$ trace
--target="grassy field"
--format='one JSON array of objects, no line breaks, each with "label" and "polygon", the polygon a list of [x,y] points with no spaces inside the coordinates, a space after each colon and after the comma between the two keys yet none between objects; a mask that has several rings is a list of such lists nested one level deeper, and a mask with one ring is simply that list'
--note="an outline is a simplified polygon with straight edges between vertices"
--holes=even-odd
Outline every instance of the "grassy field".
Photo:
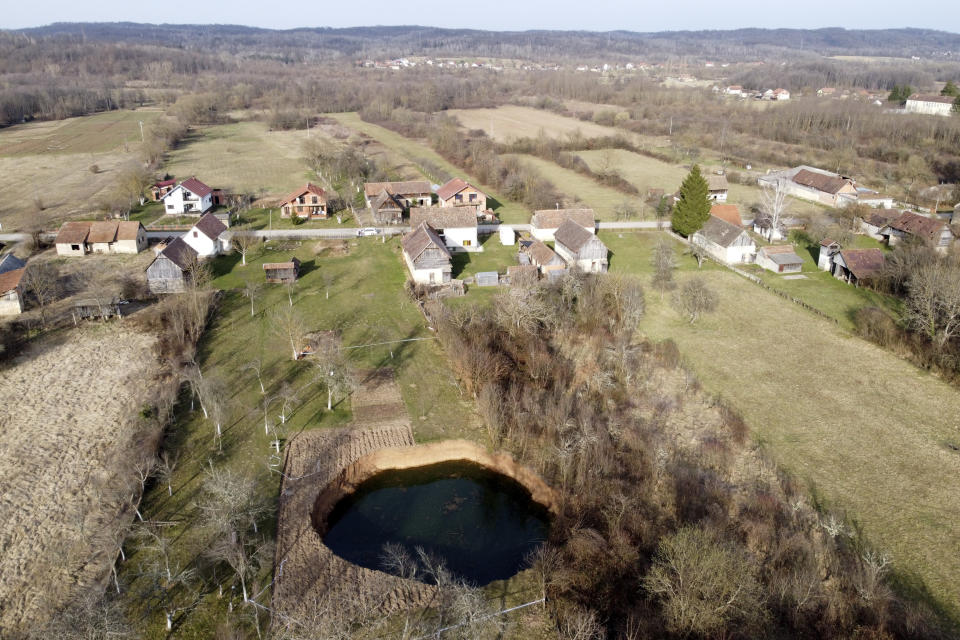
[{"label": "grassy field", "polygon": [[[960,453],[960,435],[954,418],[960,410],[958,391],[891,354],[725,270],[713,267],[704,277],[720,296],[719,309],[692,326],[656,295],[647,295],[648,311],[641,330],[655,340],[673,339],[706,388],[731,402],[746,418],[755,439],[769,450],[773,457],[829,506],[845,510],[871,542],[890,553],[901,585],[956,615],[960,612],[960,556],[955,552],[960,545]],[[616,241],[603,237],[613,248],[610,270],[650,275],[649,248],[655,241],[655,234],[621,234],[620,243],[639,248],[637,259],[618,260]],[[682,263],[687,271],[696,267],[688,256]]]},{"label": "grassy field", "polygon": [[[616,220],[615,208],[623,202],[630,202],[639,213],[642,209],[644,218],[652,218],[654,211],[643,203],[641,197],[628,195],[610,187],[606,187],[595,180],[571,170],[566,169],[554,163],[535,156],[517,154],[513,156],[531,165],[542,175],[553,183],[566,197],[566,206],[573,206],[579,201],[585,206],[593,208],[598,220]],[[639,214],[636,219],[642,219]]]},{"label": "grassy field", "polygon": [[132,145],[141,142],[140,121],[146,126],[162,115],[162,111],[144,109],[135,111],[128,110],[107,112],[86,116],[53,121],[35,122],[11,127],[0,132],[0,156],[26,156],[46,154],[72,154],[101,153],[113,150],[125,143]]},{"label": "grassy field", "polygon": [[92,215],[97,199],[113,188],[118,170],[133,160],[140,143],[139,120],[148,123],[161,115],[158,111],[142,110],[138,111],[117,111],[64,120],[19,125],[0,130],[0,222],[4,232],[34,228],[56,228],[63,219]]},{"label": "grassy field", "polygon": [[505,105],[498,108],[451,110],[446,113],[457,118],[463,127],[469,129],[483,129],[491,139],[504,142],[525,137],[536,137],[542,133],[550,138],[563,138],[579,131],[584,137],[591,138],[620,135],[629,138],[633,137],[629,132],[557,114],[549,111],[514,105]]},{"label": "grassy field", "polygon": [[[488,206],[494,210],[503,222],[512,223],[529,223],[530,213],[522,204],[505,199],[488,186],[476,182],[461,170],[450,163],[428,146],[380,126],[363,121],[357,113],[337,113],[328,115],[343,124],[374,139],[395,153],[405,158],[415,165],[421,166],[424,161],[439,167],[451,175],[461,177],[474,183],[488,195]],[[436,176],[431,176],[424,172],[426,176],[434,182],[439,182]]]},{"label": "grassy field", "polygon": [[[326,393],[312,384],[313,374],[309,360],[293,362],[284,339],[272,331],[271,310],[289,304],[283,285],[269,285],[255,301],[255,316],[250,316],[250,303],[238,290],[248,281],[263,282],[262,263],[298,257],[302,260],[302,275],[293,293],[294,306],[305,320],[307,330],[338,330],[346,347],[408,338],[433,338],[422,316],[403,291],[405,277],[396,239],[383,244],[377,238],[339,243],[276,243],[252,256],[245,267],[234,254],[214,260],[215,286],[225,291],[216,315],[201,342],[198,359],[205,377],[219,379],[228,391],[223,453],[214,444],[214,427],[198,409],[191,414],[187,400],[179,408],[167,447],[181,453],[173,481],[173,497],[168,496],[165,487],[155,487],[144,500],[144,517],[175,524],[168,532],[174,541],[173,558],[191,567],[209,543],[207,532],[200,526],[196,503],[207,465],[253,475],[263,496],[274,502],[279,486],[279,475],[269,470],[271,436],[265,435],[262,396],[254,373],[243,368],[244,363],[260,358],[267,395],[275,395],[285,381],[300,392],[280,434],[285,439],[302,430],[345,425],[351,418],[349,399],[336,403],[332,412],[326,410]],[[358,369],[393,366],[418,442],[455,437],[482,438],[469,398],[463,399],[437,342],[429,340],[348,349],[349,362]],[[178,615],[177,638],[211,638],[218,619],[237,618],[227,612],[229,598],[218,599],[214,587],[207,585],[196,606]],[[165,637],[162,612],[149,601],[130,603],[134,614],[148,630],[147,637]],[[149,559],[147,552],[137,552],[125,564],[121,578],[133,582],[131,594],[144,585],[137,581],[137,567]],[[262,571],[254,593],[268,585],[272,569],[268,562]],[[279,422],[280,404],[274,401],[268,413],[272,422]],[[269,589],[258,601],[269,602]],[[231,580],[224,574],[227,591]]]},{"label": "grassy field", "polygon": [[[302,159],[301,145],[307,136],[307,130],[289,131],[270,131],[265,123],[252,121],[199,127],[169,154],[165,170],[179,180],[194,176],[213,187],[240,192],[254,193],[279,197],[310,180],[316,181]],[[310,135],[322,135],[313,130]]]}]

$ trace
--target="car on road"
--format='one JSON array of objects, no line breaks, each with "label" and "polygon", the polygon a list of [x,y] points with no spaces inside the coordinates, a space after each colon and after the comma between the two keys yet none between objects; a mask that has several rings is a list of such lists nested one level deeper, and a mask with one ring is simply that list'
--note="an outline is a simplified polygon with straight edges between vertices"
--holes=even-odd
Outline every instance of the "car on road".
[{"label": "car on road", "polygon": [[358,237],[371,236],[377,235],[381,232],[378,228],[369,227],[365,228],[358,229],[357,234]]}]

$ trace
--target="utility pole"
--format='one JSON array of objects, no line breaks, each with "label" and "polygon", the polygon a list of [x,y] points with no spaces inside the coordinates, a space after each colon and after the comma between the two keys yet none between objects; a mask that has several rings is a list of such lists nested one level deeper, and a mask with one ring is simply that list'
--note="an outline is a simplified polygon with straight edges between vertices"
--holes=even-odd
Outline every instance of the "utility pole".
[{"label": "utility pole", "polygon": [[670,119],[669,130],[669,136],[672,137],[672,128],[673,118],[671,115]]},{"label": "utility pole", "polygon": [[143,121],[141,120],[140,119],[139,124],[141,135],[141,143],[145,142],[143,126]]}]

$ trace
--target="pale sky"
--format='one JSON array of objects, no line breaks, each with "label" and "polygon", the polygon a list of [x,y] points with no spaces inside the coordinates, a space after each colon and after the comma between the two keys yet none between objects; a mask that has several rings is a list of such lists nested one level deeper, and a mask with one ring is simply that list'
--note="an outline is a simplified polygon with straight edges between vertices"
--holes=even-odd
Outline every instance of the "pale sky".
[{"label": "pale sky", "polygon": [[0,28],[12,29],[61,22],[113,22],[120,21],[185,24],[236,24],[283,29],[298,27],[397,25],[415,25],[496,30],[550,29],[603,31],[616,30],[644,31],[726,29],[745,27],[786,28],[845,27],[851,29],[914,27],[960,32],[960,12],[953,3],[957,0],[913,0],[907,4],[893,0],[808,0],[778,3],[767,0],[654,0],[615,1],[611,0],[566,1],[562,0],[489,0],[482,2],[456,2],[435,0],[321,1],[290,0],[218,2],[210,0],[163,0],[152,2],[131,2],[127,0],[35,0],[29,1],[4,0],[0,18]]}]

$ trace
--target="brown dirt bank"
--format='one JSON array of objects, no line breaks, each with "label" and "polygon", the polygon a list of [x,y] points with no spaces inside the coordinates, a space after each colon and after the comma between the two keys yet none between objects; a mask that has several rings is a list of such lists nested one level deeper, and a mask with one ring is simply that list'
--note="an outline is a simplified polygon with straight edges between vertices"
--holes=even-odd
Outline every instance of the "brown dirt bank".
[{"label": "brown dirt bank", "polygon": [[473,442],[465,440],[450,440],[419,445],[380,449],[365,455],[343,470],[338,477],[320,492],[314,505],[312,516],[314,525],[321,534],[326,530],[326,518],[340,500],[354,492],[362,483],[378,473],[390,470],[402,470],[447,462],[464,461],[474,463],[511,478],[529,491],[533,500],[547,508],[554,515],[558,514],[559,506],[557,495],[537,473],[516,461],[510,454],[503,452],[490,452]]}]

